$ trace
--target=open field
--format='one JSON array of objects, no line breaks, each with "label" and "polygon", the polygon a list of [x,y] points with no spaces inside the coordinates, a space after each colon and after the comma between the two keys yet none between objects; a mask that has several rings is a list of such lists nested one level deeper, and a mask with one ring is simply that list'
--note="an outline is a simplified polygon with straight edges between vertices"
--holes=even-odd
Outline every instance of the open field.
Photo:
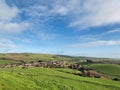
[{"label": "open field", "polygon": [[69,73],[61,72],[55,69],[45,68],[30,68],[26,70],[27,69],[15,68],[13,73],[9,72],[12,70],[9,68],[5,68],[7,69],[0,69],[0,90],[119,90],[120,88],[120,82],[116,82],[111,80],[107,80],[91,78],[77,76]]},{"label": "open field", "polygon": [[[120,66],[117,64],[104,64],[98,62],[98,60],[94,61],[96,62],[89,62],[82,57],[75,57],[58,55],[40,54],[0,54],[0,64],[1,66],[8,65],[14,65],[18,63],[22,63],[20,65],[13,67],[1,67],[0,70],[0,90],[120,90],[120,81],[115,81],[111,79],[103,78],[101,78],[89,77],[81,75],[83,74],[83,72],[79,70],[84,67],[85,68],[83,71],[88,69],[89,68],[97,71],[101,74],[104,74],[110,77],[111,78],[115,78],[120,79]],[[48,67],[42,66],[31,66],[27,68],[21,68],[25,66],[25,65],[32,64],[34,65],[35,63],[39,64],[40,63],[47,63],[49,64]],[[59,63],[65,64],[63,63],[67,61],[67,65],[73,66],[72,67],[71,69],[69,66],[65,67],[54,68],[54,65],[59,62],[56,61],[60,61]],[[52,62],[52,67],[49,67],[49,66]],[[61,64],[57,64],[58,66]],[[41,60],[40,61],[40,62],[37,61]],[[91,71],[94,72],[96,71]]]}]

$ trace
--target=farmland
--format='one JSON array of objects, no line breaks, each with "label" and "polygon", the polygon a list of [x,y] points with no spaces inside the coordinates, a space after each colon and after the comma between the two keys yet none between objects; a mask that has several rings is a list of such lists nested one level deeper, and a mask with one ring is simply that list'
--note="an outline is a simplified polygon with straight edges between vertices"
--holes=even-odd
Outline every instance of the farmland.
[{"label": "farmland", "polygon": [[[114,78],[118,78],[119,80],[120,70],[120,66],[117,64],[102,64],[98,62],[96,64],[96,61],[91,63],[92,62],[87,62],[85,59],[87,58],[79,57],[65,56],[59,55],[39,54],[0,54],[0,65],[11,65],[18,64],[18,66],[6,68],[4,67],[0,68],[0,90],[119,90],[120,88],[120,81],[116,81],[111,79]],[[84,67],[85,69],[83,70],[87,70],[89,67],[94,73],[94,70],[100,73],[100,75],[106,75],[111,78],[110,79],[106,78],[98,78],[87,76],[82,75],[83,73],[80,69]],[[39,65],[26,68],[21,68],[25,66],[27,63],[27,65],[31,64],[32,61],[32,64],[36,63],[53,63],[52,66],[50,64],[46,67],[42,66]],[[66,67],[54,67],[54,65],[56,62],[57,61],[64,62],[68,62],[64,64],[69,66]],[[23,63],[24,61],[24,65]]]}]

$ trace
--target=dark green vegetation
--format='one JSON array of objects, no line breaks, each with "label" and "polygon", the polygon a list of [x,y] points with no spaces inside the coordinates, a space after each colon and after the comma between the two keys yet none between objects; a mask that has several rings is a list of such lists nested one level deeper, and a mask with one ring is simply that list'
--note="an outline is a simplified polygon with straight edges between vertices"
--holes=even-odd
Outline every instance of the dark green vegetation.
[{"label": "dark green vegetation", "polygon": [[[100,73],[106,75],[113,79],[109,79],[105,78],[105,79],[80,76],[82,73],[79,69],[78,67],[74,69],[70,69],[69,67],[65,68],[53,68],[35,67],[31,67],[27,69],[23,69],[19,66],[7,68],[0,68],[0,90],[120,90],[120,80],[119,82],[120,76],[120,70],[119,61],[105,61],[108,59],[104,59],[102,62],[102,59],[100,59],[90,58],[88,61],[88,58],[82,57],[75,57],[59,55],[40,54],[29,54],[25,53],[23,54],[0,54],[0,65],[6,65],[26,62],[27,64],[31,62],[36,62],[40,61],[44,62],[56,60],[63,60],[68,62],[69,64],[70,65],[75,66],[80,65],[85,68],[88,69],[92,69]],[[110,63],[114,63],[115,64],[110,64]],[[111,80],[114,79],[116,80]]]},{"label": "dark green vegetation", "polygon": [[99,72],[107,75],[114,79],[115,78],[116,78],[120,79],[120,65],[110,64],[93,64],[88,67],[96,70]]}]

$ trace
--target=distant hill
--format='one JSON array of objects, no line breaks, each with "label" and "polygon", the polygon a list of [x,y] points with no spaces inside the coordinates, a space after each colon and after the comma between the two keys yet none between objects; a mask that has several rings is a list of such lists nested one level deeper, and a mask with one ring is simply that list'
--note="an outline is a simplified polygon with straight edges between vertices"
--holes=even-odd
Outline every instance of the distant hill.
[{"label": "distant hill", "polygon": [[113,59],[107,58],[100,58],[90,57],[78,56],[74,56],[62,55],[58,55],[46,54],[42,54],[28,53],[10,53],[2,54],[1,52],[0,57],[0,64],[3,63],[10,63],[14,62],[17,63],[18,61],[18,63],[22,61],[27,62],[29,62],[34,61],[32,62],[40,60],[42,61],[46,61],[59,60],[71,60],[75,61],[84,60],[84,61],[88,59],[88,60],[97,61],[105,61],[103,62],[108,61],[106,62],[110,61],[109,62],[111,61],[111,63],[116,62],[116,63],[120,62],[120,60]]}]

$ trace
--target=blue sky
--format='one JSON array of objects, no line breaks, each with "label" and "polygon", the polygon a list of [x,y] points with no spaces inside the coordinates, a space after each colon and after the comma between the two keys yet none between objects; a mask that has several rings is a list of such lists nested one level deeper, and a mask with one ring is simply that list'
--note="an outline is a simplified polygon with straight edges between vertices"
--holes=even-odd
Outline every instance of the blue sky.
[{"label": "blue sky", "polygon": [[20,52],[39,53],[60,54],[78,56],[84,56],[101,57],[105,57],[120,58],[120,0],[0,0],[0,52],[2,53],[15,52],[22,53]]}]

